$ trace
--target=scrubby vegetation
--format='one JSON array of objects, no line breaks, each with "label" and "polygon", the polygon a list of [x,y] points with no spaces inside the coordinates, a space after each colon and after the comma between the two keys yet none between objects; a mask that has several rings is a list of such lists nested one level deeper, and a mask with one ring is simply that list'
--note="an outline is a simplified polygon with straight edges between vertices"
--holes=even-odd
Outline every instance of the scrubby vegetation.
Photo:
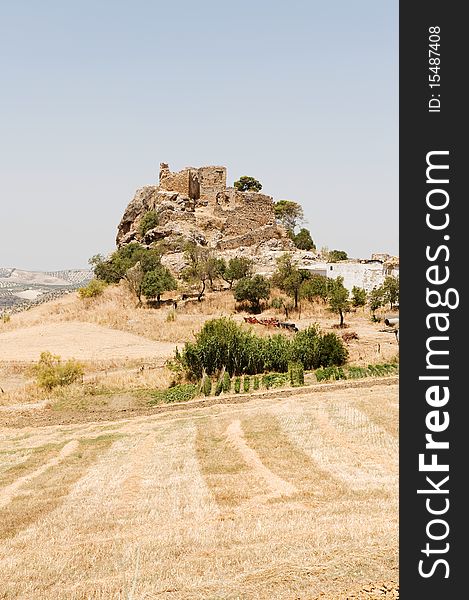
[{"label": "scrubby vegetation", "polygon": [[323,334],[317,325],[313,325],[291,337],[281,334],[264,337],[259,336],[228,318],[220,318],[207,321],[198,334],[194,343],[188,341],[181,352],[176,351],[176,360],[182,367],[189,378],[198,379],[205,373],[212,375],[224,368],[231,376],[244,374],[253,375],[272,371],[283,373],[288,372],[289,362],[301,362],[305,370],[325,366],[345,364],[348,352],[342,340],[334,333]]},{"label": "scrubby vegetation", "polygon": [[230,290],[234,283],[234,282],[246,278],[251,277],[253,270],[253,261],[246,257],[234,257],[229,260],[228,263],[223,259],[218,259],[217,266],[217,272],[222,279],[229,284]]},{"label": "scrubby vegetation", "polygon": [[256,275],[252,277],[245,277],[239,280],[233,290],[235,300],[238,302],[248,302],[252,311],[255,312],[260,312],[261,308],[260,301],[269,299],[270,293],[270,284],[268,280],[261,275]]},{"label": "scrubby vegetation", "polygon": [[187,383],[189,384],[182,384],[174,386],[164,390],[159,390],[151,392],[151,403],[167,403],[187,401],[193,399],[198,395],[199,387],[197,384]]},{"label": "scrubby vegetation", "polygon": [[145,213],[140,222],[139,227],[139,232],[142,237],[150,230],[158,226],[158,215],[155,210],[151,210]]},{"label": "scrubby vegetation", "polygon": [[95,276],[98,280],[111,284],[125,280],[140,305],[142,295],[148,298],[159,298],[164,291],[170,291],[176,289],[177,283],[170,270],[161,264],[162,252],[161,248],[146,248],[135,242],[132,242],[118,249],[107,258],[100,255],[93,256],[89,262],[93,268]]},{"label": "scrubby vegetation", "polygon": [[366,367],[351,366],[343,367],[332,366],[321,368],[315,371],[315,374],[317,382],[344,379],[355,379],[373,376],[383,376],[395,374],[398,372],[399,368],[398,363],[394,362],[370,365]]},{"label": "scrubby vegetation", "polygon": [[86,286],[79,288],[78,293],[80,298],[84,299],[87,298],[94,298],[100,296],[104,291],[108,284],[105,281],[97,279],[92,279]]},{"label": "scrubby vegetation", "polygon": [[328,252],[327,258],[328,262],[338,262],[343,260],[347,260],[348,258],[347,252],[346,252],[342,250],[333,250]]},{"label": "scrubby vegetation", "polygon": [[38,363],[32,368],[33,372],[36,376],[36,382],[38,386],[47,390],[51,390],[56,387],[69,385],[81,378],[84,372],[84,368],[82,364],[72,359],[62,362],[61,357],[47,352],[42,352]]}]

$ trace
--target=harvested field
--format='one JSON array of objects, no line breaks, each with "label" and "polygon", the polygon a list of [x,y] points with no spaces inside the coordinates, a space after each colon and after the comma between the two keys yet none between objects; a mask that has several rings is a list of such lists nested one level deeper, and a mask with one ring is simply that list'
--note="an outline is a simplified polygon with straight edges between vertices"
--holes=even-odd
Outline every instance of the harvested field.
[{"label": "harvested field", "polygon": [[109,412],[107,421],[58,423],[42,426],[33,413],[22,415],[21,427],[0,428],[0,524],[0,562],[0,598],[33,600],[204,599],[225,599],[328,600],[397,598],[398,439],[397,384],[395,379],[351,385],[341,383],[324,385],[321,392],[286,392],[242,399],[239,403],[190,404],[115,420]]},{"label": "harvested field", "polygon": [[0,361],[21,361],[25,362],[38,360],[40,353],[46,350],[59,355],[64,359],[72,358],[88,361],[96,361],[144,358],[160,359],[161,363],[173,353],[176,344],[165,342],[156,342],[137,335],[112,329],[96,324],[81,322],[60,322],[32,326],[13,330],[0,333]]}]

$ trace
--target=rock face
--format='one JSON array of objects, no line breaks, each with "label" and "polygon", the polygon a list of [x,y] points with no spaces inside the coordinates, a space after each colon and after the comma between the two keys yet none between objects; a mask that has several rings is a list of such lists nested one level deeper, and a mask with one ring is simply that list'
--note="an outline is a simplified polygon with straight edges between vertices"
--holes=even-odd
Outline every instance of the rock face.
[{"label": "rock face", "polygon": [[[221,166],[189,167],[173,174],[166,163],[160,163],[159,185],[144,187],[138,190],[126,209],[119,225],[116,241],[118,248],[134,240],[147,246],[160,240],[168,242],[176,254],[180,253],[185,241],[191,240],[227,255],[239,254],[248,255],[256,259],[260,264],[272,261],[265,254],[271,252],[294,251],[295,247],[283,227],[276,223],[272,197],[256,192],[241,192],[235,189],[226,187],[226,168]],[[141,235],[139,229],[141,220],[148,211],[156,211],[159,225]],[[176,269],[179,262],[176,257],[166,259]]]}]

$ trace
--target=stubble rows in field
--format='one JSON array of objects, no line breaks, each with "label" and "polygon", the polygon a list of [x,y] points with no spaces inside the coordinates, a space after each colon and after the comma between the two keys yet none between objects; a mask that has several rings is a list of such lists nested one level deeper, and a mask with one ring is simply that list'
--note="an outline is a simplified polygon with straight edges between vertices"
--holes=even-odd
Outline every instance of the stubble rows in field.
[{"label": "stubble rows in field", "polygon": [[356,389],[331,389],[323,393],[254,400],[242,405],[222,405],[113,422],[4,430],[1,438],[0,503],[0,598],[69,599],[217,598],[340,599],[368,584],[397,581],[397,384]]}]

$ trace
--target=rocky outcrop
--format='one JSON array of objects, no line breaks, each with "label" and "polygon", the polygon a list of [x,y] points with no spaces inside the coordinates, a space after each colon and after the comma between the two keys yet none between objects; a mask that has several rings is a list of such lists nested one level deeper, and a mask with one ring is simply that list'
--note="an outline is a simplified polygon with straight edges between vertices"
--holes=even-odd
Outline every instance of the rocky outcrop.
[{"label": "rocky outcrop", "polygon": [[[296,250],[285,229],[276,223],[272,197],[258,192],[241,192],[233,188],[226,188],[226,167],[214,166],[196,168],[190,167],[176,173],[171,172],[167,163],[161,163],[159,185],[144,187],[138,190],[126,209],[119,225],[116,241],[119,247],[133,241],[148,245],[164,240],[174,252],[181,252],[184,240],[190,240],[221,252],[238,250],[253,257],[259,257],[266,252]],[[140,231],[141,220],[151,210],[157,214],[158,226],[144,232]],[[179,263],[179,259],[174,256],[170,262]]]}]

